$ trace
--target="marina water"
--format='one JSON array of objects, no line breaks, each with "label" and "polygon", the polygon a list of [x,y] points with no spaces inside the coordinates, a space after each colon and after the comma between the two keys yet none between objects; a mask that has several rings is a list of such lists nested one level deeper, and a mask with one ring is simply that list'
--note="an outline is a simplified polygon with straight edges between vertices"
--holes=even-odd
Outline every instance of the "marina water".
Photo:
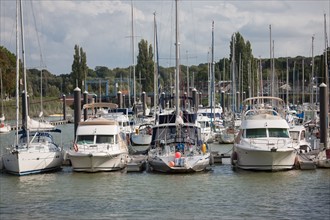
[{"label": "marina water", "polygon": [[[172,175],[146,172],[128,173],[124,171],[95,173],[81,173],[73,172],[71,167],[66,166],[59,172],[18,177],[4,173],[0,173],[0,219],[141,219],[326,219],[330,219],[330,169],[302,170],[293,170],[281,172],[257,172],[237,170],[233,170],[228,159],[223,159],[223,164],[216,164],[207,172],[191,174],[178,174]],[[73,144],[73,124],[59,126],[63,134],[55,134],[55,139],[58,143],[62,142],[66,150]],[[14,143],[14,131],[10,133],[0,135],[1,155],[6,147]],[[232,145],[211,144],[212,151],[218,151],[222,153],[230,153]]]}]

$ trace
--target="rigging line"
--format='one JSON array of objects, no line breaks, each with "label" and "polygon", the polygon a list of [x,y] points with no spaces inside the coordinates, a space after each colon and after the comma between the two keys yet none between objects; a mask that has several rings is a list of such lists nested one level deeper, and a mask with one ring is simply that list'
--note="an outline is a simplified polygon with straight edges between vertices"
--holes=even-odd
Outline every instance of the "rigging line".
[{"label": "rigging line", "polygon": [[41,66],[40,67],[42,68],[47,66],[44,66],[44,62],[43,59],[41,46],[40,41],[38,28],[37,26],[35,14],[32,2],[31,0],[30,3],[32,12],[34,25],[37,39],[38,47],[39,47],[40,59],[40,64]]},{"label": "rigging line", "polygon": [[[197,49],[196,46],[197,45],[196,40],[196,36],[197,30],[196,32],[196,27],[197,26],[193,25],[193,41],[194,49],[194,53],[197,54]],[[191,14],[192,24],[196,24],[195,14],[192,6],[192,1],[190,1]],[[197,55],[196,55],[195,59],[196,58],[195,62],[197,63]]]},{"label": "rigging line", "polygon": [[33,18],[34,24],[37,40],[39,49],[40,57],[40,69],[41,67],[40,76],[40,112],[39,116],[42,117],[43,111],[43,99],[42,101],[43,93],[43,88],[42,83],[43,79],[42,76],[43,74],[42,69],[47,67],[44,64],[42,53],[41,45],[40,43],[39,34],[36,21],[35,14],[32,2],[31,0],[30,2]]}]

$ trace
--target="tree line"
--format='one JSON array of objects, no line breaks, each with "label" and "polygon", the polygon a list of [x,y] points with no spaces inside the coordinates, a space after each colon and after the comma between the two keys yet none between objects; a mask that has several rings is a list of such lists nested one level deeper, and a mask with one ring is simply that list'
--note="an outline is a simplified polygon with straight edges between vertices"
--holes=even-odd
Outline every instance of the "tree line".
[{"label": "tree line", "polygon": [[[105,66],[96,66],[93,70],[87,66],[87,54],[80,45],[75,45],[71,73],[67,74],[55,75],[44,69],[27,69],[27,81],[29,95],[38,97],[41,94],[46,97],[59,97],[63,94],[70,95],[77,86],[84,91],[86,86],[88,92],[100,93],[105,94],[106,87],[97,82],[103,80],[108,82],[109,94],[115,94],[120,90],[125,92],[132,91],[133,66],[110,69]],[[270,58],[254,58],[252,51],[252,46],[250,42],[245,40],[239,32],[233,34],[229,45],[230,49],[230,54],[228,58],[223,58],[215,62],[215,70],[214,74],[217,91],[225,89],[225,84],[220,85],[218,81],[229,81],[233,80],[233,73],[235,73],[236,88],[242,93],[249,93],[256,94],[258,89],[260,79],[264,79],[265,85],[270,82],[269,78],[271,74],[271,63]],[[314,57],[314,76],[312,76],[311,57],[279,58],[274,59],[274,69],[277,82],[281,85],[285,83],[287,70],[287,60],[289,69],[289,81],[291,85],[296,82],[302,84],[303,74],[304,73],[305,86],[313,83],[313,77],[320,82],[325,78],[324,58],[323,54]],[[153,46],[143,39],[138,43],[137,63],[135,67],[136,91],[138,94],[143,91],[152,94],[153,90],[155,65],[154,61]],[[210,63],[200,63],[202,64],[189,66],[181,65],[180,75],[181,81],[180,88],[186,91],[187,83],[186,85],[188,75],[191,87],[193,84],[196,89],[206,95],[208,87],[208,78],[210,70]],[[4,46],[0,46],[0,70],[3,82],[3,86],[2,91],[5,97],[15,97],[16,83],[14,79],[16,75],[16,55],[7,50]],[[165,67],[159,66],[159,81],[161,85],[162,92],[170,93],[173,85],[175,67]],[[42,88],[40,85],[41,74],[42,74],[43,84]],[[93,81],[97,83],[87,83]]]}]

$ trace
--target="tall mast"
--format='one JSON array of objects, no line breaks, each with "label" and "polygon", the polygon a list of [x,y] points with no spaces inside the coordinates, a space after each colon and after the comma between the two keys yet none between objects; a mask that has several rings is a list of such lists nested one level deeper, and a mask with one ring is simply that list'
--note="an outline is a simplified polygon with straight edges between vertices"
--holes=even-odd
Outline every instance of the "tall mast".
[{"label": "tall mast", "polygon": [[[327,59],[328,45],[327,33],[326,24],[326,14],[324,14],[324,32],[325,48],[325,57],[324,55],[325,61],[325,83],[327,86],[327,87],[329,91],[329,81],[328,76],[329,78],[328,65],[328,57]],[[329,95],[328,91],[327,93]]]},{"label": "tall mast", "polygon": [[311,84],[311,100],[312,110],[314,110],[313,104],[314,102],[313,97],[314,99],[313,94],[313,90],[314,90],[313,86],[314,82],[313,84],[314,76],[314,56],[313,52],[314,48],[314,34],[312,37],[312,70],[311,77],[312,75]]},{"label": "tall mast", "polygon": [[302,59],[302,105],[305,101],[305,96],[304,92],[305,94],[304,88],[305,84],[304,86],[304,79],[305,81],[304,76],[304,59]]},{"label": "tall mast", "polygon": [[287,84],[286,93],[286,104],[288,108],[289,104],[289,93],[288,95],[289,91],[288,93],[289,89],[288,91],[289,87],[289,68],[288,59],[287,57],[286,68],[286,86]]},{"label": "tall mast", "polygon": [[[215,93],[214,90],[214,73],[215,75],[214,67],[215,69],[214,64],[214,21],[212,21],[212,39],[211,56],[211,106],[210,104],[211,110],[211,115],[213,114],[213,110],[212,112],[214,105],[213,107],[215,99],[214,98]],[[211,118],[211,124],[212,122],[213,115]]]},{"label": "tall mast", "polygon": [[134,37],[134,25],[133,18],[134,20],[133,5],[133,1],[131,0],[131,13],[132,21],[131,25],[132,41],[132,55],[133,71],[133,87],[134,105],[136,102],[136,84],[135,67],[135,54],[134,47],[135,49],[134,40],[135,42]]},{"label": "tall mast", "polygon": [[18,137],[19,117],[19,56],[19,17],[19,8],[20,8],[19,4],[19,0],[17,0],[16,3],[16,144],[17,146],[19,141]]},{"label": "tall mast", "polygon": [[156,83],[157,77],[156,60],[155,53],[156,55],[156,12],[153,13],[154,17],[154,107],[156,110],[157,103],[156,98],[157,100],[157,81]]},{"label": "tall mast", "polygon": [[232,93],[232,111],[235,112],[236,102],[236,97],[235,99],[236,93],[236,88],[235,71],[235,65],[236,67],[235,60],[235,33],[232,38],[232,89],[231,87]]},{"label": "tall mast", "polygon": [[26,75],[27,75],[26,71],[26,67],[25,50],[24,32],[23,13],[22,1],[20,0],[20,13],[21,17],[20,18],[22,43],[22,53],[23,71],[23,77],[24,87],[25,97],[24,95],[25,106],[24,125],[23,125],[26,132],[27,138],[27,146],[29,146],[29,130],[27,121],[28,119],[28,110],[27,106],[28,106],[27,98],[28,94],[27,87],[27,82]]},{"label": "tall mast", "polygon": [[271,25],[269,25],[270,35],[270,62],[271,78],[272,76],[271,81],[271,96],[275,97],[275,81],[274,64],[274,41],[272,46],[272,40]]},{"label": "tall mast", "polygon": [[176,95],[175,93],[176,101],[175,99],[176,110],[176,114],[178,117],[179,113],[179,103],[180,105],[179,96],[180,98],[179,89],[179,77],[180,71],[179,64],[180,66],[179,57],[179,35],[178,31],[179,27],[178,22],[178,0],[175,0],[175,15],[176,25],[175,23],[176,29],[175,28],[176,32],[175,40],[176,50],[176,82],[175,87]]}]

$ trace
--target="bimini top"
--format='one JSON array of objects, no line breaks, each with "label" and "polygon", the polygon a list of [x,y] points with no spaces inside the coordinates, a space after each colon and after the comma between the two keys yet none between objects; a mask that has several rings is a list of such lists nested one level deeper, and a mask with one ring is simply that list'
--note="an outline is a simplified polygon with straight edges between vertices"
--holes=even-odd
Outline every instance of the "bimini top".
[{"label": "bimini top", "polygon": [[97,103],[93,103],[85,104],[83,105],[83,109],[99,108],[105,108],[114,109],[118,108],[118,105],[114,103],[99,102]]},{"label": "bimini top", "polygon": [[[176,123],[176,115],[174,110],[172,113],[173,114],[160,114],[159,117],[159,124],[174,123]],[[195,123],[197,118],[197,114],[195,113],[190,113],[186,111],[182,111],[182,115],[180,115],[183,120],[184,123]]]}]

